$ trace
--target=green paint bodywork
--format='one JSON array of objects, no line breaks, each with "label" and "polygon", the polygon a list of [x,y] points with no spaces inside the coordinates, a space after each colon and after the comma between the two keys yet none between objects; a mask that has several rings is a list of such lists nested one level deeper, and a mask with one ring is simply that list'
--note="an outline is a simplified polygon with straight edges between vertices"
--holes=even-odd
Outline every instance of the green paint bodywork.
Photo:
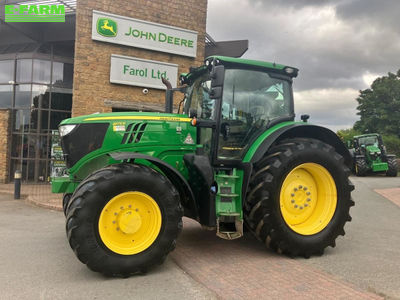
[{"label": "green paint bodywork", "polygon": [[[242,212],[242,196],[243,170],[233,169],[231,176],[224,172],[213,174],[218,186],[218,192],[216,196],[216,212],[217,218],[224,216],[233,216],[238,217],[241,221],[243,217]],[[230,193],[224,193],[224,189],[230,189]],[[224,199],[228,199],[225,202]]]},{"label": "green paint bodywork", "polygon": [[[108,165],[120,162],[111,158],[108,154],[115,152],[134,152],[156,157],[164,161],[180,172],[187,180],[188,176],[187,171],[183,163],[183,155],[187,153],[193,153],[196,149],[196,128],[191,125],[186,115],[172,114],[126,112],[122,113],[109,113],[81,116],[64,120],[60,125],[88,123],[110,123],[108,128],[101,148],[91,152],[82,158],[73,166],[69,170],[69,178],[52,178],[52,191],[56,193],[67,193],[71,192],[76,188],[77,184],[94,171]],[[121,144],[125,131],[118,131],[118,126],[122,126],[126,129],[130,123],[147,122],[147,127],[139,143]],[[194,144],[187,144],[185,141],[189,134],[194,142]],[[152,120],[152,118],[160,118],[160,120]],[[186,121],[179,121],[183,118]],[[129,118],[138,118],[133,120]],[[69,180],[70,184],[66,184]]]},{"label": "green paint bodywork", "polygon": [[272,127],[267,130],[256,139],[256,140],[250,147],[243,159],[243,162],[250,162],[253,156],[259,147],[263,142],[265,140],[273,133],[278,130],[284,127],[299,123],[304,124],[305,123],[301,122],[287,121],[288,122],[283,122],[276,125]]}]

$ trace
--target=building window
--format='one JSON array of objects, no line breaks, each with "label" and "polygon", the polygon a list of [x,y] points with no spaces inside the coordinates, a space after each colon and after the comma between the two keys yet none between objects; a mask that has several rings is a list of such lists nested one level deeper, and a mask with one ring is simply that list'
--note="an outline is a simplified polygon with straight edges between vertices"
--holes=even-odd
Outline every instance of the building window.
[{"label": "building window", "polygon": [[10,108],[12,105],[13,90],[13,86],[11,85],[0,85],[0,108]]},{"label": "building window", "polygon": [[9,81],[14,81],[14,67],[15,63],[14,60],[3,60],[5,61],[0,61],[0,84],[8,84],[11,82]]},{"label": "building window", "polygon": [[12,121],[11,148],[11,161],[9,173],[11,178],[16,170],[21,170],[23,180],[39,182],[46,182],[50,175],[51,147],[52,131],[57,130],[59,123],[64,119],[71,117],[72,99],[73,64],[56,59],[52,61],[52,55],[48,55],[48,59],[43,55],[39,58],[29,58],[0,61],[0,108],[10,108]]}]

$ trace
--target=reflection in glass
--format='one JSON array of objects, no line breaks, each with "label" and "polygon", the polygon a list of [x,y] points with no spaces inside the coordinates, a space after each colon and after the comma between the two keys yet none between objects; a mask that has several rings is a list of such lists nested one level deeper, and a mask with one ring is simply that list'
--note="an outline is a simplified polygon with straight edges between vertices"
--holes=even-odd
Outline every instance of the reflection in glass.
[{"label": "reflection in glass", "polygon": [[72,88],[73,74],[73,65],[71,64],[57,62],[53,62],[53,69],[52,82],[54,86],[59,87],[68,88]]},{"label": "reflection in glass", "polygon": [[43,108],[49,108],[49,100],[50,102],[49,95],[50,89],[48,86],[44,85],[32,85],[32,101],[33,107],[38,108],[38,107]]},{"label": "reflection in glass", "polygon": [[57,129],[59,124],[63,120],[71,117],[71,113],[69,112],[51,112],[50,127],[50,129]]},{"label": "reflection in glass", "polygon": [[28,154],[28,136],[25,134],[13,134],[13,140],[11,152],[11,156],[13,157],[17,157],[21,158],[22,157],[26,158]]},{"label": "reflection in glass", "polygon": [[38,148],[39,150],[39,145],[38,141],[39,137],[35,135],[28,135],[28,157],[31,158],[35,158],[37,150]]},{"label": "reflection in glass", "polygon": [[48,130],[49,124],[48,125],[49,118],[49,111],[45,110],[42,110],[41,113],[41,125],[40,132],[43,133],[47,133],[50,131]]},{"label": "reflection in glass", "polygon": [[28,134],[29,152],[29,158],[33,158],[46,159],[47,157],[48,152],[47,141],[47,136],[29,135]]},{"label": "reflection in glass", "polygon": [[14,64],[15,64],[14,60],[6,60],[4,61],[0,61],[0,83],[9,83],[9,81],[14,81]]},{"label": "reflection in glass", "polygon": [[17,107],[30,108],[31,104],[31,85],[29,84],[21,84],[16,86],[15,97],[15,107]]},{"label": "reflection in glass", "polygon": [[34,59],[33,66],[33,82],[38,83],[50,83],[51,66],[51,62],[50,61]]},{"label": "reflection in glass", "polygon": [[13,131],[20,132],[25,131],[23,132],[27,132],[29,130],[30,116],[30,110],[26,110],[19,109],[17,110],[13,110],[14,117]]},{"label": "reflection in glass", "polygon": [[66,89],[54,88],[53,90],[51,102],[51,108],[53,109],[62,110],[66,110],[71,111],[72,107],[72,94],[71,90]]},{"label": "reflection in glass", "polygon": [[48,165],[49,165],[47,161],[39,161],[39,164],[37,166],[38,169],[37,174],[37,180],[40,181],[46,181],[48,172],[47,173]]},{"label": "reflection in glass", "polygon": [[17,82],[31,82],[32,80],[32,59],[20,59],[16,61],[18,62],[17,63],[16,78]]},{"label": "reflection in glass", "polygon": [[11,85],[0,85],[0,108],[11,108],[12,106],[12,99],[13,95],[12,90],[13,92],[13,86]]},{"label": "reflection in glass", "polygon": [[32,110],[31,108],[30,123],[30,132],[37,132],[38,125],[39,115],[38,116],[39,110],[37,108],[33,108]]}]

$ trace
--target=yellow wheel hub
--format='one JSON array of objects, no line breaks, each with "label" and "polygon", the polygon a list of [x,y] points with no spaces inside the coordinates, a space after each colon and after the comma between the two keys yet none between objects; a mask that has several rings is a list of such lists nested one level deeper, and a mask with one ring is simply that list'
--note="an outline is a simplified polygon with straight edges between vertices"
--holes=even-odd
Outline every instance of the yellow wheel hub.
[{"label": "yellow wheel hub", "polygon": [[111,199],[106,205],[101,212],[98,224],[99,234],[102,241],[109,249],[116,253],[124,255],[131,255],[139,253],[151,246],[156,239],[160,231],[162,222],[162,217],[160,209],[155,200],[150,196],[144,193],[135,191],[132,191],[119,194]]},{"label": "yellow wheel hub", "polygon": [[323,230],[330,222],[335,212],[337,203],[337,192],[335,182],[327,169],[320,165],[315,163],[304,163],[294,168],[286,177],[282,185],[280,195],[280,205],[281,213],[287,225],[294,231],[302,235],[313,235]]}]

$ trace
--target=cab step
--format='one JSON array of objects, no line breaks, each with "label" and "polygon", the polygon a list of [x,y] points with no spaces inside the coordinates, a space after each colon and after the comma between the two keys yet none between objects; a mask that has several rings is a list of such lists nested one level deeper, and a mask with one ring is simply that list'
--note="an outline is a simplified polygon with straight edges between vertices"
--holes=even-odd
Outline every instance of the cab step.
[{"label": "cab step", "polygon": [[226,214],[220,215],[217,219],[217,231],[216,235],[221,238],[228,240],[231,240],[239,238],[243,236],[243,220],[240,219],[240,214],[236,213],[231,213],[233,214]]}]

